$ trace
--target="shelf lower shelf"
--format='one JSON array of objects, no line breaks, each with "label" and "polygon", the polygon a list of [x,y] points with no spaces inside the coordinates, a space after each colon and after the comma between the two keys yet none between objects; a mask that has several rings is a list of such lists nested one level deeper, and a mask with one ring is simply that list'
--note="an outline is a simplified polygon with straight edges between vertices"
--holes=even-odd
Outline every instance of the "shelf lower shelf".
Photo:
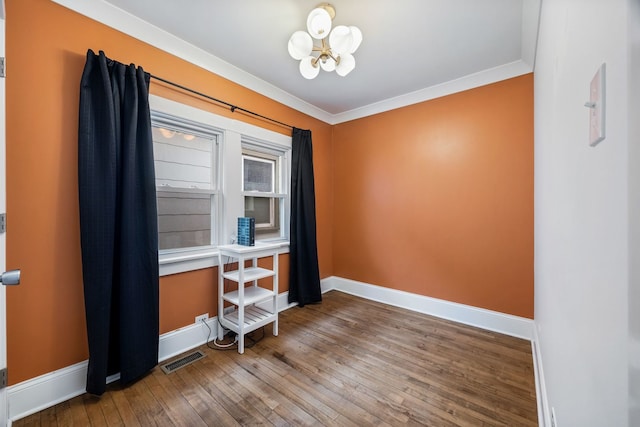
[{"label": "shelf lower shelf", "polygon": [[[254,304],[270,298],[274,297],[274,292],[270,290],[256,286],[251,286],[244,288],[244,298],[243,305],[247,306],[248,305]],[[223,299],[237,306],[240,305],[239,291],[237,290],[235,291],[229,292],[223,295]]]},{"label": "shelf lower shelf", "polygon": [[[275,272],[272,270],[266,269],[259,267],[249,267],[244,269],[244,283],[248,282],[274,276]],[[239,270],[233,270],[235,271],[224,272],[223,275],[224,278],[239,282]]]},{"label": "shelf lower shelf", "polygon": [[[277,317],[277,313],[273,313],[255,306],[245,307],[243,329],[245,334],[274,321]],[[238,333],[239,331],[238,310],[225,314],[221,321],[222,325]]]}]

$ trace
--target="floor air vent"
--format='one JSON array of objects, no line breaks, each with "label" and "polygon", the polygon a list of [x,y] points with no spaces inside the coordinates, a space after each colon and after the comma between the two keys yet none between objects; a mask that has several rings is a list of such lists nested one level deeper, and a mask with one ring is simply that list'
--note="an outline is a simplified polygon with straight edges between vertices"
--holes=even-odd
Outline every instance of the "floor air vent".
[{"label": "floor air vent", "polygon": [[163,371],[167,374],[171,373],[177,370],[205,357],[205,355],[200,351],[195,351],[180,358],[174,361],[160,366]]}]

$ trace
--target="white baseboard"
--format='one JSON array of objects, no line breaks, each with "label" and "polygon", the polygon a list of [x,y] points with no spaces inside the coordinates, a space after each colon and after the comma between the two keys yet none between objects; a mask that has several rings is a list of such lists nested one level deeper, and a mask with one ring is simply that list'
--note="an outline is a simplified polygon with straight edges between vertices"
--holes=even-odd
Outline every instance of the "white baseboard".
[{"label": "white baseboard", "polygon": [[23,382],[7,388],[8,399],[8,415],[10,421],[14,421],[79,395],[79,390],[84,391],[86,384],[87,362],[85,361]]},{"label": "white baseboard", "polygon": [[538,412],[539,427],[551,427],[551,422],[550,411],[547,394],[545,379],[544,375],[540,343],[536,326],[534,325],[533,331],[532,350],[534,367],[534,371],[536,387],[536,392]]},{"label": "white baseboard", "polygon": [[374,285],[338,277],[331,277],[327,279],[327,287],[357,296],[391,305],[434,316],[528,340],[533,340],[534,321],[530,319],[466,305]]},{"label": "white baseboard", "polygon": [[[71,366],[34,378],[12,386],[8,387],[9,420],[14,421],[85,393],[88,361],[83,361]],[[193,324],[165,334],[161,335],[159,339],[159,361],[161,362],[206,343],[208,331],[204,325]],[[207,323],[211,329],[212,338],[217,332],[217,317],[207,319]],[[110,383],[119,379],[119,374],[108,377],[106,382]]]},{"label": "white baseboard", "polygon": [[[321,281],[321,288],[323,293],[336,290],[395,306],[406,308],[415,311],[436,316],[530,340],[533,339],[534,329],[532,320],[463,305],[336,277],[329,277]],[[9,420],[14,421],[22,418],[84,393],[86,388],[87,360],[73,365],[8,387]],[[164,361],[206,343],[208,330],[205,326],[194,324],[161,335],[159,341],[159,362]],[[279,312],[297,305],[288,303],[288,291],[278,295]],[[215,336],[217,329],[217,318],[209,318],[207,323],[211,329],[211,337]],[[120,376],[116,375],[108,378],[107,382],[116,381]]]}]

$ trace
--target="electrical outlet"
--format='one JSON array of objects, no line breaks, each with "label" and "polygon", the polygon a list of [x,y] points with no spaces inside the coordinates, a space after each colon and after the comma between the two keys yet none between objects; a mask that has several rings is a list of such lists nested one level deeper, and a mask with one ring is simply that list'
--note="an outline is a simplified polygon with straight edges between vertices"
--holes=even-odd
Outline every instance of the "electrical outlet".
[{"label": "electrical outlet", "polygon": [[551,410],[551,427],[557,427],[557,424],[555,412],[555,408],[552,407]]},{"label": "electrical outlet", "polygon": [[195,317],[195,323],[197,324],[203,322],[201,321],[206,321],[209,317],[208,313],[206,313]]}]

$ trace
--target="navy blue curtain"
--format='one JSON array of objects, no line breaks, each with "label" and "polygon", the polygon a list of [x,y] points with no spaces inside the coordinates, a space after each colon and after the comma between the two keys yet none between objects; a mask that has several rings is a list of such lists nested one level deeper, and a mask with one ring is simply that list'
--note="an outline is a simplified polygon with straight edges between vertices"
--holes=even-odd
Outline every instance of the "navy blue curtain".
[{"label": "navy blue curtain", "polygon": [[293,127],[292,137],[291,205],[290,230],[290,257],[289,290],[288,299],[289,303],[297,302],[300,307],[306,304],[322,302],[319,272],[317,249],[315,191],[313,165],[312,134],[310,130],[303,130]]},{"label": "navy blue curtain", "polygon": [[107,376],[120,372],[121,383],[127,384],[143,376],[158,364],[159,318],[159,287],[157,215],[153,153],[148,92],[150,77],[142,68],[124,64],[108,59],[102,51],[97,55],[89,49],[81,81],[80,94],[78,150],[78,172],[82,262],[89,355],[86,391],[99,396],[105,391]]}]

